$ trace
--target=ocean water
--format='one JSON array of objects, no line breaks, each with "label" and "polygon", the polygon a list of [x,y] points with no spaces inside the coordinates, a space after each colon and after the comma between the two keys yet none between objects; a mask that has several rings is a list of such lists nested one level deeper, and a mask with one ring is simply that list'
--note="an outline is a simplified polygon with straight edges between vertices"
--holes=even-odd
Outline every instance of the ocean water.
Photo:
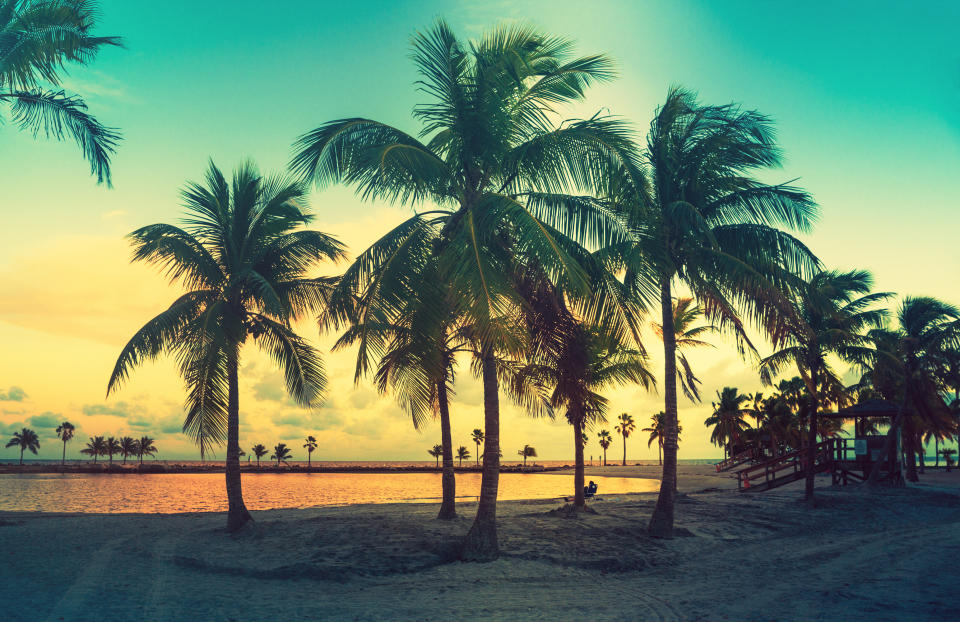
[{"label": "ocean water", "polygon": [[[159,474],[27,474],[0,474],[0,511],[76,512],[85,513],[166,513],[226,511],[227,505],[223,473]],[[355,504],[437,501],[441,494],[440,473],[245,473],[242,478],[245,503],[252,510],[350,505]],[[573,494],[573,474],[503,473],[500,477],[499,498],[503,500],[559,498]],[[599,484],[599,496],[641,492],[656,492],[660,481],[653,479],[609,477],[588,477]],[[472,501],[479,495],[481,475],[477,473],[460,473],[456,477],[458,499]]]},{"label": "ocean water", "polygon": [[[420,467],[436,466],[435,460],[421,461],[332,461],[312,460],[311,465],[317,467],[348,468],[396,468],[413,466]],[[165,460],[145,459],[144,464],[201,466],[206,465],[222,465],[224,459],[195,460]],[[531,460],[527,462],[527,466],[561,467],[574,465],[572,460]],[[707,458],[705,459],[678,459],[678,465],[710,465],[718,463],[721,458]],[[24,464],[59,465],[60,459],[31,459],[24,456]],[[655,460],[641,460],[627,459],[627,465],[655,466],[659,463]],[[19,457],[0,457],[0,464],[9,465],[17,465]],[[596,457],[591,461],[588,455],[585,466],[601,466],[602,461]],[[84,464],[93,462],[87,459],[68,459],[66,464]],[[522,466],[522,461],[500,460],[503,466]],[[307,460],[290,460],[285,464],[307,467]],[[621,460],[608,456],[608,465],[616,466],[621,464]],[[464,467],[476,465],[475,459],[462,461]],[[256,459],[248,461],[243,457],[240,464],[256,465]],[[264,467],[272,462],[265,458],[260,461]],[[118,465],[123,460],[115,456],[113,464]],[[128,459],[127,465],[136,464],[136,460]],[[101,458],[97,463],[105,463],[107,459]],[[455,461],[455,465],[459,465],[459,461]]]}]

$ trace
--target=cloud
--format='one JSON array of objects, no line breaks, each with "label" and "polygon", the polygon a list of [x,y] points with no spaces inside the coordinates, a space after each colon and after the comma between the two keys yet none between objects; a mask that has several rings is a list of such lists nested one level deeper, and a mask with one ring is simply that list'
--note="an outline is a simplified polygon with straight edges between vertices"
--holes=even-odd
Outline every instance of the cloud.
[{"label": "cloud", "polygon": [[84,415],[106,415],[124,417],[129,417],[131,414],[131,406],[125,402],[118,402],[113,405],[101,404],[85,405],[81,408]]},{"label": "cloud", "polygon": [[7,392],[0,391],[0,401],[14,401],[19,402],[23,400],[28,396],[22,388],[15,386],[11,386]]},{"label": "cloud", "polygon": [[281,402],[286,401],[286,393],[285,384],[279,374],[269,374],[260,379],[260,381],[253,385],[254,395],[257,400]]},{"label": "cloud", "polygon": [[109,221],[120,217],[126,215],[127,212],[124,210],[112,210],[110,211],[101,213],[100,215],[102,220]]},{"label": "cloud", "polygon": [[59,426],[63,419],[61,414],[47,411],[39,415],[32,416],[29,420],[29,425],[32,427],[44,429],[53,429]]}]

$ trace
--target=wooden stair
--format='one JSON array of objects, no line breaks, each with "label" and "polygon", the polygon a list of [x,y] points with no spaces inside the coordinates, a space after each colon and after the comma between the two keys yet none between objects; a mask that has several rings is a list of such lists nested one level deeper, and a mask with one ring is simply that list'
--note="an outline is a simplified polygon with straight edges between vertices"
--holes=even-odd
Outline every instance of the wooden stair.
[{"label": "wooden stair", "polygon": [[[768,490],[782,486],[806,477],[807,473],[808,449],[803,448],[760,463],[752,465],[737,471],[738,485],[741,492],[756,492]],[[834,470],[837,443],[836,439],[829,439],[816,445],[816,457],[813,467],[815,473]]]}]

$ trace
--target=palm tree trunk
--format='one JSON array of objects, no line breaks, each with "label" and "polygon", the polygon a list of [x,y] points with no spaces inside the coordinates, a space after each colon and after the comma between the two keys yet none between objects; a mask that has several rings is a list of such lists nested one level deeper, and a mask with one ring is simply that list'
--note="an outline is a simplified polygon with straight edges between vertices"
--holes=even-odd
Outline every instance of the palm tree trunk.
[{"label": "palm tree trunk", "polygon": [[23,457],[24,449],[25,448],[21,447],[19,463],[20,466],[22,466]]},{"label": "palm tree trunk", "polygon": [[939,440],[936,436],[935,439],[935,468],[939,468],[939,460],[940,456],[939,449]]},{"label": "palm tree trunk", "polygon": [[659,440],[658,441],[658,465],[661,466],[663,465],[662,454],[663,445],[662,443],[662,439],[661,439]]},{"label": "palm tree trunk", "polygon": [[227,525],[228,531],[236,531],[252,519],[243,501],[239,460],[239,398],[237,353],[234,348],[228,355],[227,365],[228,381],[227,450],[225,468],[225,476],[228,501],[228,510]]},{"label": "palm tree trunk", "polygon": [[[815,502],[814,496],[815,474],[815,465],[817,450],[817,420],[818,398],[815,389],[810,396],[810,406],[808,410],[809,423],[808,428],[808,437],[807,470],[805,482],[805,489],[804,498],[807,505],[813,506]],[[812,385],[816,387],[817,378],[815,369],[811,369]]]},{"label": "palm tree trunk", "polygon": [[585,477],[584,472],[584,456],[582,436],[582,422],[578,416],[573,425],[575,445],[575,470],[574,485],[575,489],[574,500],[574,508],[581,508],[585,507],[584,484]]},{"label": "palm tree trunk", "polygon": [[623,451],[622,466],[626,466],[626,439],[628,437],[624,434],[622,434],[623,438]]},{"label": "palm tree trunk", "polygon": [[477,442],[475,443],[476,447],[476,465],[479,466],[480,462],[480,444],[481,443]]},{"label": "palm tree trunk", "polygon": [[677,394],[676,342],[670,281],[670,276],[664,276],[661,285],[662,328],[665,358],[664,383],[665,407],[662,479],[658,498],[648,526],[649,533],[656,537],[672,537],[674,522],[674,507],[676,483],[677,453],[677,419],[678,415]]},{"label": "palm tree trunk", "polygon": [[308,450],[308,470],[310,469],[311,465],[311,459],[312,451],[310,450]]},{"label": "palm tree trunk", "polygon": [[441,431],[441,440],[443,456],[442,489],[442,502],[437,519],[452,519],[456,517],[455,504],[455,488],[456,490],[449,409],[446,381],[445,379],[437,384]]},{"label": "palm tree trunk", "polygon": [[66,442],[68,441],[63,441],[63,445],[62,460],[61,465],[64,466],[65,464],[65,454]]},{"label": "palm tree trunk", "polygon": [[603,465],[604,467],[607,466],[607,455],[606,453],[607,451],[605,447],[603,450]]},{"label": "palm tree trunk", "polygon": [[916,435],[914,423],[912,417],[906,417],[902,424],[902,437],[904,446],[904,450],[908,458],[906,462],[906,480],[912,482],[918,482],[919,478],[917,472],[916,458],[918,453],[916,447]]},{"label": "palm tree trunk", "polygon": [[484,453],[480,495],[476,518],[466,537],[461,555],[462,559],[470,561],[491,561],[497,558],[499,554],[496,525],[496,507],[499,473],[499,406],[498,383],[494,354],[490,349],[483,353],[482,370],[484,397],[484,434]]}]

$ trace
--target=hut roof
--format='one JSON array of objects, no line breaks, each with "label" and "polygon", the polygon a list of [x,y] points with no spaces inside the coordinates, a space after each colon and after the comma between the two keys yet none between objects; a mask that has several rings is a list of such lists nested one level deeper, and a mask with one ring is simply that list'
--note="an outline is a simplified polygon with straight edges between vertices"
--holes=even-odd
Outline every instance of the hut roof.
[{"label": "hut roof", "polygon": [[820,413],[819,417],[842,419],[865,418],[892,418],[896,416],[899,410],[897,405],[885,400],[871,399],[847,408],[842,409],[837,412],[827,413]]}]

